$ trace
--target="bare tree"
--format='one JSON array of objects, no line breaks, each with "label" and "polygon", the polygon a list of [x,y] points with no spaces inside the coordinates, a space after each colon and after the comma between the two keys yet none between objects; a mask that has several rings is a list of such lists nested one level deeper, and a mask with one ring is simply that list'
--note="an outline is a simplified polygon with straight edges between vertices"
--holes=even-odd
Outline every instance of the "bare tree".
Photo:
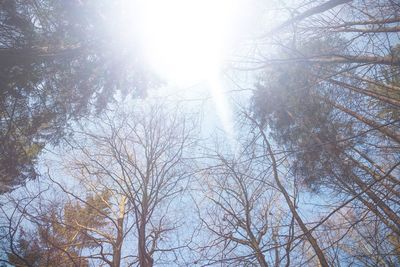
[{"label": "bare tree", "polygon": [[203,187],[204,197],[207,204],[199,204],[199,215],[206,230],[213,239],[202,248],[204,252],[203,261],[208,260],[208,264],[217,263],[260,266],[277,266],[281,263],[279,234],[281,230],[281,223],[284,212],[279,206],[280,199],[275,189],[270,185],[266,185],[267,175],[255,168],[254,159],[249,159],[245,164],[241,164],[239,159],[229,159],[220,154],[215,157],[215,165],[203,171],[201,183]]},{"label": "bare tree", "polygon": [[132,263],[136,263],[140,266],[152,266],[158,257],[162,257],[164,261],[175,260],[175,252],[185,244],[168,243],[168,234],[177,229],[182,222],[177,213],[180,198],[186,189],[189,176],[189,163],[187,151],[193,143],[191,136],[194,126],[193,121],[183,118],[179,114],[179,110],[168,110],[158,104],[150,104],[134,110],[119,110],[111,115],[105,116],[101,124],[91,125],[87,131],[77,132],[75,142],[71,143],[72,147],[70,152],[73,157],[67,165],[74,175],[94,191],[103,187],[121,196],[119,204],[124,203],[130,208],[126,210],[128,217],[134,221],[136,244],[136,251],[126,251]]},{"label": "bare tree", "polygon": [[240,140],[240,150],[231,156],[227,151],[219,150],[207,154],[207,158],[213,160],[201,172],[200,184],[204,194],[204,200],[198,201],[198,213],[205,230],[213,237],[212,241],[202,246],[200,250],[205,265],[210,265],[218,263],[264,266],[299,265],[310,263],[329,266],[328,258],[319,239],[316,229],[309,226],[309,221],[320,219],[314,214],[306,218],[300,216],[301,212],[298,208],[298,188],[289,169],[286,153],[276,156],[262,126],[248,114],[244,113],[240,127],[247,130]]}]

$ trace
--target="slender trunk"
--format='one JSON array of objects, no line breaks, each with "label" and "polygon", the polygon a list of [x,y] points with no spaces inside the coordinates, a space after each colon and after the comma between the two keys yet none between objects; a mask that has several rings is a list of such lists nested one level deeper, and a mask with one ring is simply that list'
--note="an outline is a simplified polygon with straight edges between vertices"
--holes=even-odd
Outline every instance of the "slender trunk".
[{"label": "slender trunk", "polygon": [[[246,193],[244,193],[245,195],[245,200],[246,206],[245,204],[246,214],[246,232],[250,239],[250,243],[252,248],[255,253],[257,260],[261,267],[268,267],[268,264],[262,251],[259,245],[259,239],[257,239],[251,230],[250,210],[249,209],[250,205],[251,205],[248,201]],[[243,184],[239,181],[241,185]],[[245,192],[245,189],[242,190]]]},{"label": "slender trunk", "polygon": [[[369,188],[367,184],[362,181],[358,176],[353,173],[352,172],[350,176],[352,179],[368,196],[379,208],[383,210],[383,211],[391,220],[391,221],[395,223],[398,229],[399,228],[400,230],[400,219],[394,211],[388,206]],[[330,152],[332,156],[336,158],[340,161],[341,160],[337,155],[335,150],[343,151],[342,150],[342,149],[336,145],[334,147],[330,149]],[[323,144],[323,143],[317,136],[313,136],[319,144]],[[350,160],[352,159],[349,155],[344,152],[343,152]],[[354,158],[353,161],[355,161]]]},{"label": "slender trunk", "polygon": [[[380,177],[376,172],[367,166],[363,164],[358,161],[356,161],[353,159],[352,159],[358,167],[368,173],[375,181],[379,181]],[[400,192],[397,192],[395,189],[395,185],[389,183],[385,183],[385,181],[381,181],[381,185],[389,192],[393,194],[398,197],[400,196]]]},{"label": "slender trunk", "polygon": [[375,80],[357,76],[357,75],[345,73],[344,76],[358,80],[364,82],[374,85],[378,87],[384,88],[391,91],[398,92],[400,91],[400,87],[390,84],[386,83],[386,84],[378,82]]},{"label": "slender trunk", "polygon": [[[380,199],[369,187],[369,186],[356,175],[353,173],[351,173],[352,182],[353,180],[367,195],[389,218],[395,224],[398,229],[400,229],[400,219],[395,212]],[[340,162],[340,159],[337,155],[335,150],[337,150],[341,151],[342,149],[335,145],[333,149],[332,147],[330,150],[331,155],[337,158]],[[323,144],[323,143],[317,136],[313,135],[313,136],[319,144]],[[346,156],[352,159],[349,155],[344,152],[343,152]],[[332,169],[332,173],[334,173]],[[354,158],[353,161],[355,161]]]},{"label": "slender trunk", "polygon": [[145,191],[143,195],[142,202],[142,211],[138,227],[138,246],[139,262],[139,266],[142,267],[152,267],[153,265],[153,260],[151,256],[147,251],[146,242],[146,227],[147,221],[148,207],[147,192]]},{"label": "slender trunk", "polygon": [[377,64],[381,65],[400,66],[400,59],[392,56],[364,56],[342,55],[332,55],[330,56],[317,56],[310,58],[306,59],[306,61],[311,62],[325,64],[352,64],[356,63],[365,64]]},{"label": "slender trunk", "polygon": [[347,28],[334,30],[334,32],[346,32],[365,33],[386,33],[399,32],[400,30],[400,26],[395,26],[391,27],[387,27],[371,28],[372,29],[366,28]]},{"label": "slender trunk", "polygon": [[366,118],[363,116],[345,107],[326,98],[323,98],[324,102],[325,101],[334,107],[351,116],[371,127],[378,130],[380,132],[384,135],[391,138],[391,139],[400,144],[400,135],[385,126],[384,127],[376,122]]},{"label": "slender trunk", "polygon": [[287,244],[285,247],[286,255],[286,267],[290,267],[291,265],[290,251],[292,250],[292,245],[294,238],[294,220],[295,220],[293,216],[292,215],[291,223],[290,223],[288,239]]},{"label": "slender trunk", "polygon": [[361,196],[356,197],[365,205],[368,209],[369,210],[374,214],[387,226],[398,236],[400,236],[400,232],[398,228],[395,227],[392,223],[387,220],[384,216],[376,207]]},{"label": "slender trunk", "polygon": [[[380,177],[374,170],[363,164],[357,160],[352,157],[348,155],[348,156],[352,162],[358,166],[358,167],[366,172],[376,181],[378,181]],[[400,192],[396,192],[396,190],[394,190],[394,186],[392,184],[388,184],[384,182],[386,181],[379,181],[381,182],[380,184],[387,190],[397,196],[400,196]]]},{"label": "slender trunk", "polygon": [[[373,166],[380,171],[380,173],[384,175],[386,173],[384,169],[378,164],[369,157],[369,156],[355,148],[351,148],[356,152],[360,155],[360,156],[366,160]],[[400,185],[400,180],[393,176],[393,175],[390,174],[386,176],[394,183]]]},{"label": "slender trunk", "polygon": [[336,175],[335,175],[340,184],[342,184],[350,194],[356,197],[361,203],[367,207],[369,211],[370,211],[376,216],[387,226],[395,233],[400,236],[400,232],[392,223],[388,221],[382,213],[377,209],[375,205],[372,204],[361,196],[358,192],[354,191],[350,186]]},{"label": "slender trunk", "polygon": [[[400,229],[400,220],[399,216],[376,195],[358,176],[352,173],[351,178],[368,196],[389,218],[395,224],[398,229]],[[385,134],[393,135],[389,129],[382,129],[385,127],[380,127],[376,125],[376,123],[369,120],[344,107],[329,100],[324,98],[324,100],[328,102],[332,105],[349,114],[366,123],[371,126],[375,126],[379,130],[384,131]],[[332,156],[337,157],[336,150],[342,151],[336,144],[333,148],[329,149]],[[311,133],[311,134],[318,144],[322,145],[324,143],[315,135]],[[349,158],[351,157],[345,153]],[[340,158],[337,159],[340,160]]]},{"label": "slender trunk", "polygon": [[328,79],[328,81],[334,84],[338,85],[347,89],[351,91],[357,92],[361,94],[363,94],[367,96],[372,97],[381,101],[397,107],[400,107],[400,101],[396,100],[392,98],[381,95],[365,89],[361,89],[357,87],[353,86],[343,82],[332,79]]},{"label": "slender trunk", "polygon": [[[310,231],[307,227],[298,213],[294,205],[291,200],[289,195],[282,184],[281,183],[278,176],[277,177],[277,172],[276,163],[272,164],[276,166],[274,167],[273,165],[274,173],[274,177],[278,187],[282,193],[291,212],[308,240],[316,253],[318,258],[321,265],[325,267],[329,266],[324,254],[322,250],[319,246],[316,240],[313,236]],[[272,149],[268,152],[272,155]]]},{"label": "slender trunk", "polygon": [[325,267],[329,266],[324,254],[322,250],[319,246],[317,241],[313,236],[311,232],[303,221],[301,217],[298,213],[288,193],[282,184],[279,178],[276,160],[270,144],[261,126],[252,118],[250,118],[258,127],[262,136],[267,147],[267,152],[270,156],[272,164],[273,173],[274,179],[279,189],[283,195],[290,210],[293,216],[303,232],[307,239],[310,243],[314,250],[321,266]]},{"label": "slender trunk", "polygon": [[395,224],[398,229],[400,229],[400,219],[395,212],[382,201],[382,199],[377,196],[373,191],[369,189],[367,184],[365,184],[357,175],[353,175],[351,176],[353,180],[368,196],[389,218]]},{"label": "slender trunk", "polygon": [[263,36],[263,38],[268,37],[278,31],[288,26],[298,22],[314,15],[322,13],[335,7],[352,1],[353,0],[330,0],[322,4],[311,8],[294,17],[293,18],[286,21],[273,29]]},{"label": "slender trunk", "polygon": [[375,25],[379,25],[395,23],[400,22],[400,17],[395,17],[391,18],[387,18],[380,20],[372,20],[360,21],[346,22],[338,25],[330,26],[330,28],[342,28],[352,26]]},{"label": "slender trunk", "polygon": [[117,235],[115,243],[113,249],[113,267],[119,267],[121,263],[121,260],[123,239],[124,227],[123,229],[124,224],[125,212],[125,207],[127,199],[126,196],[123,196],[120,203],[119,204],[119,215],[117,221]]},{"label": "slender trunk", "polygon": [[321,55],[317,55],[315,56],[307,57],[303,57],[283,59],[269,59],[265,60],[263,66],[258,66],[254,68],[248,68],[254,70],[258,69],[262,69],[266,67],[271,65],[282,64],[305,63],[326,64],[352,64],[356,63],[363,64],[373,64],[395,66],[400,66],[400,59],[392,56],[364,56],[342,55],[331,55],[327,56]]}]

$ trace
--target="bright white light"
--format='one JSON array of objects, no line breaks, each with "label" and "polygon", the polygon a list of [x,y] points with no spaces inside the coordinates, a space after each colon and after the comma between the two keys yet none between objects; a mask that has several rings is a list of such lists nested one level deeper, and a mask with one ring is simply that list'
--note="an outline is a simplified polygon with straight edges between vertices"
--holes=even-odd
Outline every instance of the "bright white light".
[{"label": "bright white light", "polygon": [[141,32],[141,39],[148,62],[158,73],[169,81],[181,84],[185,84],[202,80],[207,80],[218,72],[229,47],[229,40],[232,35],[235,15],[238,10],[237,0],[142,0],[139,6],[139,25]]},{"label": "bright white light", "polygon": [[[220,73],[223,62],[229,54],[234,40],[239,31],[238,24],[242,22],[239,12],[246,13],[239,9],[245,1],[239,0],[121,0],[123,4],[121,8],[125,11],[123,18],[115,18],[123,21],[118,24],[125,25],[121,30],[123,43],[129,43],[130,33],[134,32],[135,37],[143,49],[145,58],[152,69],[169,82],[170,85],[189,86],[199,82],[205,82],[204,86],[208,86],[219,118],[229,142],[233,145],[234,133],[231,110],[228,102],[223,92],[223,88],[220,78]],[[124,35],[128,39],[124,41]],[[133,45],[137,45],[136,40]]]},{"label": "bright white light", "polygon": [[230,105],[223,92],[223,85],[219,78],[216,76],[213,78],[209,79],[210,90],[215,107],[220,121],[223,129],[225,133],[226,139],[230,147],[232,152],[236,153],[238,148],[238,143],[236,142],[236,138],[234,128],[232,114],[231,110]]}]

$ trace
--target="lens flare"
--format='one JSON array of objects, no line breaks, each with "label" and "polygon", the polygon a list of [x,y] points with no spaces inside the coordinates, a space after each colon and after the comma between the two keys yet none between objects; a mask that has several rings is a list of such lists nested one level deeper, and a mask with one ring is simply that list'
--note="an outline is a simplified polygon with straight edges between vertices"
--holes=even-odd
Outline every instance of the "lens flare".
[{"label": "lens flare", "polygon": [[142,29],[141,38],[145,53],[150,65],[169,81],[182,84],[204,80],[208,79],[216,73],[219,69],[225,56],[234,21],[236,9],[235,1],[221,0],[217,1],[211,0],[172,0],[168,1],[162,0],[146,0],[140,5],[139,20]]}]

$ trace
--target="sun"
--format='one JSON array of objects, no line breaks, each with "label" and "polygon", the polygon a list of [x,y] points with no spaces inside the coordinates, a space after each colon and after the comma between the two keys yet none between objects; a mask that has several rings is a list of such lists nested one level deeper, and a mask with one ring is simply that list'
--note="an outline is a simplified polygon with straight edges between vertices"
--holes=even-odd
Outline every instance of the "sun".
[{"label": "sun", "polygon": [[219,124],[223,129],[229,142],[235,139],[231,108],[227,97],[224,92],[224,84],[221,77],[224,64],[235,47],[234,43],[240,32],[238,25],[242,23],[245,4],[246,0],[120,0],[122,4],[119,8],[121,17],[115,17],[118,21],[119,35],[122,43],[141,47],[142,55],[152,72],[156,72],[161,79],[167,82],[169,88],[173,88],[177,93],[180,88],[192,88],[200,83],[204,94],[210,96],[218,118]]},{"label": "sun", "polygon": [[145,0],[135,6],[138,10],[139,17],[135,21],[139,27],[140,42],[144,50],[145,57],[151,67],[162,77],[171,83],[184,84],[192,83],[213,78],[220,69],[229,50],[230,43],[234,30],[235,16],[239,9],[238,1],[232,0]]}]

